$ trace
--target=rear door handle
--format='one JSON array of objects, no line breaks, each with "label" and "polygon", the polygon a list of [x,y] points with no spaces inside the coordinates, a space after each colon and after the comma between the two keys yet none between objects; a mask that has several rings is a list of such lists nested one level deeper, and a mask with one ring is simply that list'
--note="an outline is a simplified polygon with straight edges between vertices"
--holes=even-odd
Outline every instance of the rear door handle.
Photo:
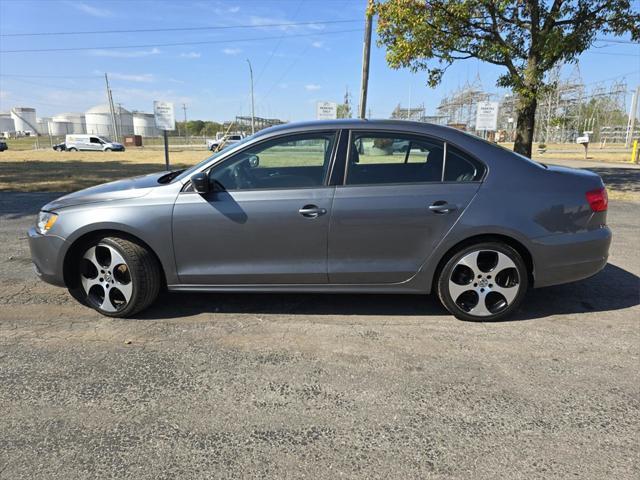
[{"label": "rear door handle", "polygon": [[442,214],[449,213],[452,211],[456,210],[457,207],[444,201],[437,201],[428,207],[430,211],[438,214]]},{"label": "rear door handle", "polygon": [[327,210],[319,207],[315,205],[306,205],[299,209],[299,213],[303,216],[307,218],[315,218],[319,216],[327,213]]}]

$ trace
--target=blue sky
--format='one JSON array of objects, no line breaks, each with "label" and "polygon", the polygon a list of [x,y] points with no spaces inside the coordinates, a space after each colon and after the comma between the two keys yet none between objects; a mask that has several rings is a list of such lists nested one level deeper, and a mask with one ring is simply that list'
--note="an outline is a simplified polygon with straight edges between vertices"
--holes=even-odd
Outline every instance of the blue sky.
[{"label": "blue sky", "polygon": [[[0,53],[0,112],[15,106],[36,107],[39,117],[70,111],[81,111],[105,101],[103,72],[109,72],[115,101],[130,109],[150,111],[154,99],[173,101],[179,108],[185,102],[189,118],[223,120],[250,114],[248,60],[253,64],[255,79],[256,115],[295,121],[314,118],[316,101],[341,101],[348,85],[356,109],[360,79],[365,0],[231,0],[227,1],[127,0],[0,0],[0,30],[2,34],[223,26],[252,26],[248,28],[160,32],[44,36],[0,37],[0,50],[10,50],[93,47],[89,50],[73,51]],[[495,80],[502,69],[469,59],[450,68],[439,88],[426,88],[424,74],[388,69],[382,48],[375,46],[372,52],[370,91],[368,104],[372,117],[387,117],[397,104],[424,104],[431,114],[444,95],[479,76],[486,90],[497,91]],[[630,89],[640,84],[640,46],[636,44],[599,43],[580,57],[580,71],[584,82],[589,84],[624,76]],[[331,24],[313,23],[294,26],[268,26],[275,24],[308,22],[339,21]],[[164,43],[211,42],[167,47]],[[134,48],[116,49],[120,45],[140,45]],[[570,74],[574,66],[565,67],[565,74]]]}]

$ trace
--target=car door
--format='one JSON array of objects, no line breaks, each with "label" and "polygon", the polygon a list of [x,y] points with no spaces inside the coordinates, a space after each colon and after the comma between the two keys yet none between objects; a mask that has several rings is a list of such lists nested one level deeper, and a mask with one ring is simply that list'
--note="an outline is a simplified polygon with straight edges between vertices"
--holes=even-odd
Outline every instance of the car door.
[{"label": "car door", "polygon": [[103,148],[102,143],[98,137],[91,136],[88,140],[88,144],[86,146],[87,149],[95,151],[101,151]]},{"label": "car door", "polygon": [[335,187],[327,185],[326,174],[335,155],[337,131],[324,131],[319,133],[291,134],[249,146],[213,167],[208,174],[214,191],[206,195],[185,191],[179,194],[173,211],[173,238],[177,271],[182,283],[208,285],[259,284],[324,284],[328,283],[327,262],[327,240],[330,212]]},{"label": "car door", "polygon": [[337,186],[333,204],[329,240],[329,278],[331,284],[378,284],[403,282],[415,275],[439,242],[451,228],[477,192],[484,172],[483,165],[443,141],[422,136],[370,131],[351,131],[343,185]]}]

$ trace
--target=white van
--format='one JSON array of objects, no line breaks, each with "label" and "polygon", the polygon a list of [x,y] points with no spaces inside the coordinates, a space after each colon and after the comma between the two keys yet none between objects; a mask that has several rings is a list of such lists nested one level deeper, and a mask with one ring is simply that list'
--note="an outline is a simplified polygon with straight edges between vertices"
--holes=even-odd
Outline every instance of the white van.
[{"label": "white van", "polygon": [[70,151],[90,150],[93,151],[125,151],[125,146],[117,142],[113,142],[107,138],[95,135],[89,135],[67,134],[65,140],[65,150]]}]

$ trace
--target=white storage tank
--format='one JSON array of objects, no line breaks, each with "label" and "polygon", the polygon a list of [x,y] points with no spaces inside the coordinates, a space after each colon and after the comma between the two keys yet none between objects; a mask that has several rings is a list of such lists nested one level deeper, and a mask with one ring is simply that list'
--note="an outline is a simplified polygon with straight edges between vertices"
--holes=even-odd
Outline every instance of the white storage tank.
[{"label": "white storage tank", "polygon": [[[86,133],[110,137],[115,137],[115,132],[113,132],[110,109],[108,104],[102,104],[94,107],[86,111],[85,115],[86,129]],[[133,127],[133,117],[131,112],[121,107],[115,106],[115,121],[120,135],[132,135],[134,130]]]},{"label": "white storage tank", "polygon": [[36,135],[38,131],[37,124],[36,112],[35,108],[25,107],[15,107],[11,109],[11,116],[14,121],[15,127],[15,131],[20,132],[30,132]]},{"label": "white storage tank", "polygon": [[60,122],[67,123],[71,124],[71,130],[67,133],[74,134],[84,134],[86,131],[86,126],[85,115],[81,113],[71,112],[56,114],[52,119],[53,122]]},{"label": "white storage tank", "polygon": [[0,133],[8,132],[15,133],[15,124],[13,119],[10,113],[0,113]]},{"label": "white storage tank", "polygon": [[77,133],[74,130],[74,126],[71,122],[59,121],[49,121],[48,127],[51,136],[60,136],[68,134]]},{"label": "white storage tank", "polygon": [[41,135],[48,135],[49,131],[48,132],[49,123],[52,119],[49,117],[38,117],[37,120],[38,133]]},{"label": "white storage tank", "polygon": [[153,137],[161,135],[155,125],[155,119],[154,114],[142,112],[134,111],[133,114],[133,126],[135,135],[140,135],[144,137]]}]

